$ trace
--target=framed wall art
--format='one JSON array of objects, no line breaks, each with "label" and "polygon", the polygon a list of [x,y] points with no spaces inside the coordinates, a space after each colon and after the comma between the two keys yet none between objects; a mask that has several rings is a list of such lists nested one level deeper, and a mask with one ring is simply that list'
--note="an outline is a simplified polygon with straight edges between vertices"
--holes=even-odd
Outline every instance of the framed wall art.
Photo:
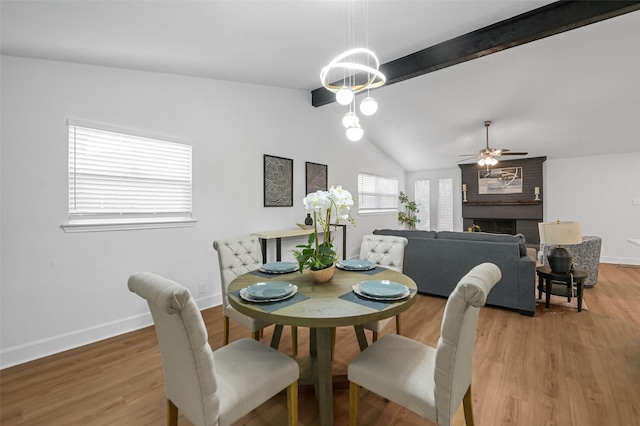
[{"label": "framed wall art", "polygon": [[288,207],[293,206],[293,160],[291,159],[268,155],[264,154],[264,207]]},{"label": "framed wall art", "polygon": [[306,162],[306,194],[307,194],[321,190],[327,191],[328,171],[327,173],[328,168],[327,165],[319,164],[311,162]]},{"label": "framed wall art", "polygon": [[504,168],[478,170],[478,190],[479,194],[503,194],[522,193],[522,167],[506,167]]}]

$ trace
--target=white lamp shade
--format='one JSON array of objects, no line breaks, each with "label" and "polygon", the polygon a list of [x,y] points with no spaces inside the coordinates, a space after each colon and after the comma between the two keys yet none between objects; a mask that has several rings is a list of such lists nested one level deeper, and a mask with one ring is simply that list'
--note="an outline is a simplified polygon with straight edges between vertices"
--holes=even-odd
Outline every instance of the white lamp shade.
[{"label": "white lamp shade", "polygon": [[364,132],[362,127],[357,123],[351,125],[346,131],[347,138],[352,141],[359,141],[363,136]]},{"label": "white lamp shade", "polygon": [[364,115],[369,116],[374,115],[378,108],[378,104],[373,97],[365,97],[367,98],[363,99],[360,105],[360,110]]},{"label": "white lamp shade", "polygon": [[336,92],[336,100],[339,104],[344,105],[348,105],[353,101],[354,95],[353,91],[345,86],[340,89]]},{"label": "white lamp shade", "polygon": [[538,224],[540,237],[540,242],[550,245],[559,245],[580,244],[582,241],[580,222],[568,221],[557,221],[555,222],[542,222]]},{"label": "white lamp shade", "polygon": [[345,128],[349,128],[351,125],[360,123],[359,122],[359,118],[354,112],[350,111],[343,116],[342,123]]}]

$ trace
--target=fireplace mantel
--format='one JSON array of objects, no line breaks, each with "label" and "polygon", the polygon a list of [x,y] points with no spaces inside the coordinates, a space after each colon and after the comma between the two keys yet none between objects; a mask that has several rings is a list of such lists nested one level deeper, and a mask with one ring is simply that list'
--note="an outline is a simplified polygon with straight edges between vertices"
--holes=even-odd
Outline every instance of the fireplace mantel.
[{"label": "fireplace mantel", "polygon": [[472,206],[498,206],[503,205],[501,206],[514,205],[539,205],[542,201],[489,201],[485,202],[476,201],[472,202],[465,202],[464,204]]}]

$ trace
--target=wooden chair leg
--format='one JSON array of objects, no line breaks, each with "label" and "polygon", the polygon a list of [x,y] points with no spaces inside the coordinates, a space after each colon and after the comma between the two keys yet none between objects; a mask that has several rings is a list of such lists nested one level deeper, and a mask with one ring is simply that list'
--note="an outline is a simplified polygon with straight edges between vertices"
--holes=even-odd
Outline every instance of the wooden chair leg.
[{"label": "wooden chair leg", "polygon": [[223,346],[227,345],[229,342],[229,319],[227,316],[223,316]]},{"label": "wooden chair leg", "polygon": [[396,319],[396,334],[400,335],[401,333],[401,324],[400,315],[397,315],[395,319]]},{"label": "wooden chair leg", "polygon": [[167,425],[170,426],[177,426],[178,424],[178,409],[173,402],[168,399],[167,400]]},{"label": "wooden chair leg", "polygon": [[288,426],[298,426],[298,381],[294,381],[287,389],[287,399],[288,421]]},{"label": "wooden chair leg", "polygon": [[259,339],[262,339],[264,336],[264,329],[260,329],[259,334]]},{"label": "wooden chair leg", "polygon": [[292,344],[292,349],[293,355],[295,358],[298,354],[298,330],[296,326],[291,326]]},{"label": "wooden chair leg", "polygon": [[336,341],[336,336],[337,330],[335,327],[331,329],[331,359],[332,361],[334,360]]},{"label": "wooden chair leg", "polygon": [[472,401],[471,384],[465,394],[463,400],[463,404],[464,414],[466,426],[474,426],[474,421]]},{"label": "wooden chair leg", "polygon": [[359,396],[360,386],[353,382],[349,382],[349,426],[357,426],[358,421],[359,401]]},{"label": "wooden chair leg", "polygon": [[374,331],[372,335],[372,342],[376,342],[378,339],[378,332],[376,332]]},{"label": "wooden chair leg", "polygon": [[260,341],[260,331],[253,331],[255,332],[251,332],[251,338],[257,341]]}]

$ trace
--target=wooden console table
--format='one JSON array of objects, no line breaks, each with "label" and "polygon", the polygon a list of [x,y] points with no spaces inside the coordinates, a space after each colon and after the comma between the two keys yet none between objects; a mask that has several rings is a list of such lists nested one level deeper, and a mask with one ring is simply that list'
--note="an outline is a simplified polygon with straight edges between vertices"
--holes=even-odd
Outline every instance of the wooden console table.
[{"label": "wooden console table", "polygon": [[[283,238],[288,238],[309,235],[313,233],[313,229],[303,229],[293,229],[277,231],[256,232],[251,234],[259,239],[261,244],[263,260],[262,258],[263,263],[267,263],[267,241],[275,239],[276,243],[276,260],[281,262],[281,243]],[[346,259],[346,251],[347,231],[346,224],[332,224],[331,227],[341,227],[343,232],[342,253],[343,260]]]}]

